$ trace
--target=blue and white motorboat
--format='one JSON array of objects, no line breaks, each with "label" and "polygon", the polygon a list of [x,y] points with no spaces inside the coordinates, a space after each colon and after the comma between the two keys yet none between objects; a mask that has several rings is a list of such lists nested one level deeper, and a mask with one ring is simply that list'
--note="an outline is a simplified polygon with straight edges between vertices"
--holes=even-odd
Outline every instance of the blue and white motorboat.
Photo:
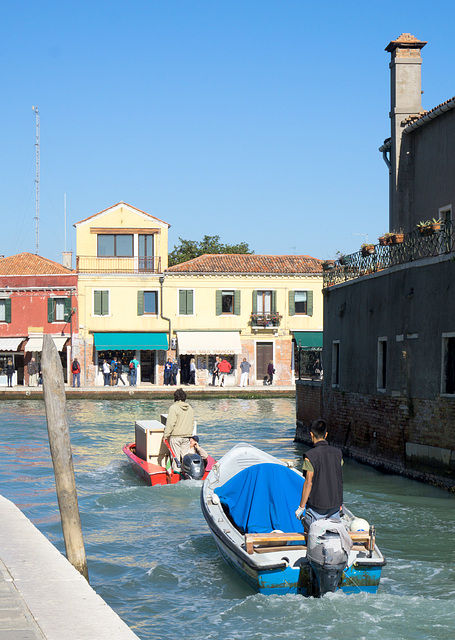
[{"label": "blue and white motorboat", "polygon": [[294,511],[300,500],[304,479],[301,471],[249,444],[239,443],[216,463],[203,483],[201,495],[201,508],[220,553],[229,566],[257,591],[266,594],[282,594],[291,593],[318,597],[329,591],[341,590],[346,593],[377,592],[382,569],[386,562],[375,542],[375,530],[366,521],[355,517],[344,505],[341,521],[321,520],[313,524],[306,536],[301,522],[295,518]]}]

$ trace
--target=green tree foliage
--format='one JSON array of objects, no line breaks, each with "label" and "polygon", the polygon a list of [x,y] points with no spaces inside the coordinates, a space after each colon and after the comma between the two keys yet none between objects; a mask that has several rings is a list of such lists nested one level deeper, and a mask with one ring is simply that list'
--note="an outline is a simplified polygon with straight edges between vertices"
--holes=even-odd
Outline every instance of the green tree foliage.
[{"label": "green tree foliage", "polygon": [[220,236],[206,236],[199,242],[190,240],[186,240],[179,237],[180,245],[175,245],[173,251],[168,254],[169,266],[173,266],[205,254],[252,254],[255,252],[250,250],[248,244],[243,242],[235,245],[224,244],[220,242]]}]

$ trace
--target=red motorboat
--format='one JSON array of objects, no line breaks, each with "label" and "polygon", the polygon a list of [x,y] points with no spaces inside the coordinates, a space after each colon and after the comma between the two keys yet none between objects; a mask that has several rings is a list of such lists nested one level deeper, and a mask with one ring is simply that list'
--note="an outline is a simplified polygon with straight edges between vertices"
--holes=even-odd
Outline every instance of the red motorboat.
[{"label": "red motorboat", "polygon": [[184,458],[180,472],[174,472],[171,467],[171,460],[175,457],[168,443],[163,437],[166,416],[162,414],[162,423],[154,420],[137,421],[135,425],[136,442],[123,446],[123,451],[129,459],[136,474],[148,484],[152,486],[158,485],[173,484],[185,479],[205,479],[215,462],[213,458],[209,456],[206,462],[202,461],[197,454],[190,454]]}]

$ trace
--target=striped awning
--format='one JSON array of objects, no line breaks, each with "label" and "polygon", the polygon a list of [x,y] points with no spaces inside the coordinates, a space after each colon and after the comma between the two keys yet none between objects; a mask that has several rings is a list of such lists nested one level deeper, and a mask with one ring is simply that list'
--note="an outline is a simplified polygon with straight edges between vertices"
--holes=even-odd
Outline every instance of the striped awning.
[{"label": "striped awning", "polygon": [[19,346],[27,337],[13,337],[9,338],[5,337],[0,339],[0,352],[7,351],[12,351],[14,352],[18,350]]},{"label": "striped awning", "polygon": [[[42,352],[43,346],[43,335],[39,336],[30,336],[25,346],[25,352]],[[55,345],[58,351],[62,351],[65,343],[70,338],[67,336],[52,336]]]},{"label": "striped awning", "polygon": [[242,351],[239,332],[223,332],[215,331],[211,332],[207,331],[205,332],[192,331],[188,332],[177,332],[179,355],[228,355],[241,354]]}]

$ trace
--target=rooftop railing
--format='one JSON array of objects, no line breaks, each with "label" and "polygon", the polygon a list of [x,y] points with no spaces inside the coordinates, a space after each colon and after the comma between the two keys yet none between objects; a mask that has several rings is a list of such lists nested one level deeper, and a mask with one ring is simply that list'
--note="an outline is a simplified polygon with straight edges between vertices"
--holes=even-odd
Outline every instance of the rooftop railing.
[{"label": "rooftop railing", "polygon": [[450,223],[440,225],[440,230],[417,229],[405,234],[388,234],[387,244],[369,245],[361,251],[340,257],[339,259],[323,263],[323,286],[327,287],[377,272],[394,266],[441,255],[452,253],[455,249],[455,240],[454,225]]},{"label": "rooftop railing", "polygon": [[147,273],[161,273],[161,261],[160,257],[107,257],[85,256],[77,256],[76,261],[76,270],[80,273],[126,274]]}]

